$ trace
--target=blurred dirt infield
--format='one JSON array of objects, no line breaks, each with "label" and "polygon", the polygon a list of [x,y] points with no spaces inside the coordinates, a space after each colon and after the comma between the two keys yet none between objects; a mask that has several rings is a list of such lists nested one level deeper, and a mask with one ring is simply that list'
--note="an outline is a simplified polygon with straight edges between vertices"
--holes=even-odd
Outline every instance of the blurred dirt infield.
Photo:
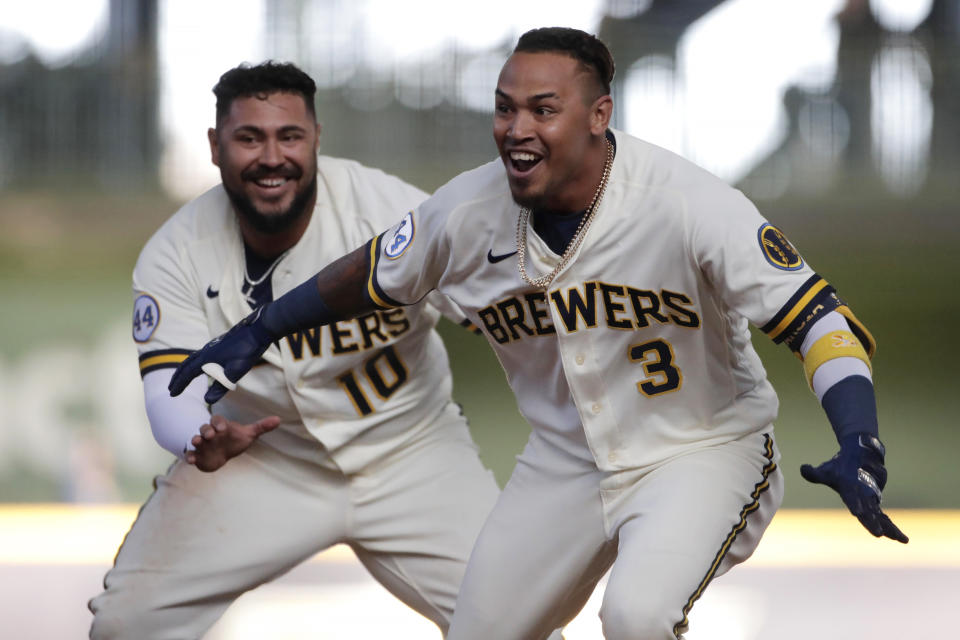
[{"label": "blurred dirt infield", "polygon": [[[871,538],[846,512],[827,510],[784,510],[777,515],[754,556],[746,564],[717,579],[693,610],[688,640],[797,640],[814,637],[891,640],[914,636],[918,622],[949,616],[960,592],[960,510],[893,510],[890,516],[912,537],[909,546]],[[48,504],[0,505],[0,614],[5,637],[32,640],[84,638],[89,624],[86,600],[99,591],[101,578],[137,509],[134,505],[79,506]],[[275,582],[243,596],[207,636],[207,640],[249,640],[265,638],[347,640],[380,639],[440,639],[435,627],[396,601],[372,581],[347,548],[339,546],[320,554]],[[603,583],[586,607],[565,632],[566,640],[588,640],[601,638],[597,616]]]}]

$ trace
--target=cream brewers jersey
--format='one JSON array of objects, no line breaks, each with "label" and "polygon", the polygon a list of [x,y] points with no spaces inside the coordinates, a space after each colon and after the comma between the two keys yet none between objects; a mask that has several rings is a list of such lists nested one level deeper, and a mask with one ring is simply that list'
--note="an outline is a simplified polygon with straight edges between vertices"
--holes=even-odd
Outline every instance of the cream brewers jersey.
[{"label": "cream brewers jersey", "polygon": [[[743,194],[681,157],[620,132],[611,132],[616,141],[616,154],[606,192],[578,252],[545,291],[529,285],[518,274],[516,250],[519,207],[512,199],[500,160],[459,175],[371,243],[370,297],[385,308],[414,303],[434,288],[453,299],[484,332],[502,364],[523,414],[536,430],[577,456],[592,457],[599,469],[614,470],[658,462],[696,446],[724,442],[771,427],[779,404],[749,337],[748,322],[757,325],[779,342],[797,333],[812,317],[841,305],[828,284],[815,274],[777,228],[769,224]],[[527,270],[532,278],[550,272],[560,258],[528,227]]]},{"label": "cream brewers jersey", "polygon": [[[295,457],[315,456],[320,443],[343,471],[349,473],[420,435],[417,430],[433,428],[433,419],[450,400],[451,384],[446,352],[434,328],[440,314],[430,305],[418,305],[372,313],[353,320],[296,332],[268,349],[261,362],[212,411],[246,423],[274,413],[282,418],[282,427],[262,437],[265,443]],[[245,263],[243,243],[233,208],[224,190],[218,185],[183,207],[156,232],[143,249],[134,272],[135,313],[133,334],[139,348],[141,375],[161,367],[175,367],[189,353],[224,332],[252,311],[241,293]],[[275,298],[312,276],[329,262],[354,249],[395,221],[397,214],[418,204],[428,195],[390,175],[349,161],[322,156],[318,158],[318,196],[307,230],[272,273],[272,287]]]}]

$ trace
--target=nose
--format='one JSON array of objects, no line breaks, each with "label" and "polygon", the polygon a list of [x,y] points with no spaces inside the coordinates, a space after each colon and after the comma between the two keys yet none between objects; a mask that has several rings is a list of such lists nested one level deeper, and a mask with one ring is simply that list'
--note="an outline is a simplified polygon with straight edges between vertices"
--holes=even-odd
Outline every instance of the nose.
[{"label": "nose", "polygon": [[261,147],[259,160],[262,165],[274,167],[284,164],[284,158],[278,140],[269,136]]},{"label": "nose", "polygon": [[514,113],[508,124],[506,131],[507,135],[510,140],[515,142],[525,140],[532,137],[532,119],[525,111],[521,110]]}]

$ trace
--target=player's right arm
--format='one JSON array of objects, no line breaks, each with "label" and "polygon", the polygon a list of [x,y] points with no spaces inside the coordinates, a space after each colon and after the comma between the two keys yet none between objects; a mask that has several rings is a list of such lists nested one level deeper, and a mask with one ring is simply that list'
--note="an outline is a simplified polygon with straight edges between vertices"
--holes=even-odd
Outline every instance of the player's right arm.
[{"label": "player's right arm", "polygon": [[167,389],[174,370],[168,368],[146,374],[143,378],[145,409],[152,433],[157,443],[162,447],[182,459],[194,448],[191,442],[192,438],[200,433],[200,427],[210,422],[211,415],[204,398],[207,387],[202,377],[192,381],[181,395],[175,398],[170,396]]},{"label": "player's right arm", "polygon": [[[449,255],[446,227],[449,215],[461,198],[461,187],[468,172],[450,182],[414,210],[406,213],[397,224],[350,253],[331,263],[315,276],[273,301],[257,309],[223,335],[211,341],[180,364],[169,385],[170,395],[177,396],[202,372],[215,379],[204,397],[212,405],[229,390],[250,370],[270,344],[295,331],[350,319],[376,310],[415,304],[436,288],[447,267]],[[386,271],[393,271],[387,287],[378,279]]]},{"label": "player's right arm", "polygon": [[140,373],[143,383],[145,407],[153,436],[159,445],[181,459],[192,449],[191,440],[210,419],[210,411],[203,397],[207,384],[201,379],[191,384],[179,398],[171,398],[166,388],[176,366],[186,358],[192,350],[210,338],[210,332],[201,301],[204,294],[195,268],[187,257],[188,251],[183,239],[191,235],[184,221],[185,215],[179,214],[162,226],[147,243],[140,255],[133,273],[134,302],[132,336],[138,348]]},{"label": "player's right arm", "polygon": [[204,397],[207,403],[213,404],[229,390],[253,367],[270,344],[298,330],[350,319],[379,308],[367,293],[366,283],[370,268],[370,242],[330,264],[313,277],[282,296],[256,310],[228,331],[189,356],[179,365],[169,384],[169,394],[178,397],[195,383],[200,373],[206,373],[214,379]]}]

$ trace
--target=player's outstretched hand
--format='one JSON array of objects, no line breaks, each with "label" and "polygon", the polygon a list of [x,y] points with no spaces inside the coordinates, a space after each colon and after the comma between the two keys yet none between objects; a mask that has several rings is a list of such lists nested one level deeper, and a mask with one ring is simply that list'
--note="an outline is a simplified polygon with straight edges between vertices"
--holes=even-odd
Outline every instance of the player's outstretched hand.
[{"label": "player's outstretched hand", "polygon": [[860,433],[844,437],[840,443],[840,451],[830,460],[816,467],[806,464],[801,466],[801,475],[808,481],[827,485],[838,493],[850,511],[870,533],[878,537],[884,536],[906,544],[909,540],[880,508],[881,493],[886,483],[887,472],[884,466],[885,448],[878,438],[869,434]]},{"label": "player's outstretched hand", "polygon": [[178,396],[192,380],[203,372],[215,379],[203,397],[208,404],[214,404],[229,390],[236,388],[236,382],[246,374],[259,360],[274,338],[263,326],[262,318],[265,305],[256,310],[224,334],[212,340],[181,363],[174,373],[168,386],[171,396]]},{"label": "player's outstretched hand", "polygon": [[220,415],[213,415],[209,424],[203,425],[200,429],[200,434],[193,437],[191,442],[195,449],[186,453],[185,458],[188,463],[193,464],[202,471],[211,472],[220,468],[230,459],[246,451],[256,439],[263,434],[276,428],[280,423],[278,416],[271,416],[250,424],[243,424],[229,420]]}]

